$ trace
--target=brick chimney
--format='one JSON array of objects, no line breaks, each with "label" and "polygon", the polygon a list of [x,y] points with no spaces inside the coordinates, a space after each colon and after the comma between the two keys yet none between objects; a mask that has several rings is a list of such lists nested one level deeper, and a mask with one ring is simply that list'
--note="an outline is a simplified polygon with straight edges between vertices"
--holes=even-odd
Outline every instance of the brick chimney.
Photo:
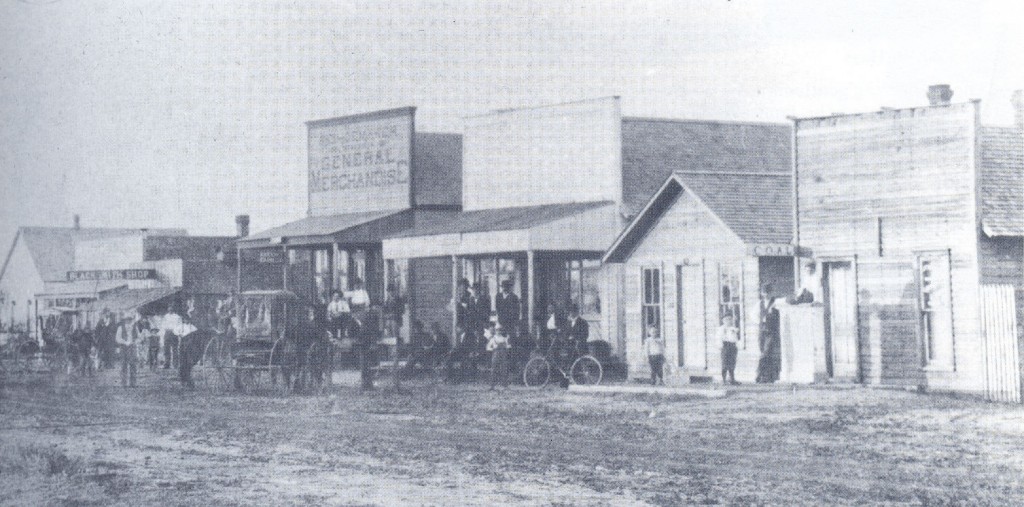
[{"label": "brick chimney", "polygon": [[949,84],[937,84],[929,86],[927,96],[930,106],[946,105],[950,104],[950,101],[953,95],[953,92]]},{"label": "brick chimney", "polygon": [[1015,127],[1019,130],[1024,131],[1024,90],[1020,89],[1014,91],[1011,98],[1011,102],[1013,105],[1015,111],[1014,122]]},{"label": "brick chimney", "polygon": [[73,217],[73,228],[78,231],[81,227],[80,219],[80,215],[78,214],[74,214]]},{"label": "brick chimney", "polygon": [[249,215],[243,215],[238,215],[235,217],[236,227],[236,236],[241,238],[249,236],[249,225],[250,219]]}]

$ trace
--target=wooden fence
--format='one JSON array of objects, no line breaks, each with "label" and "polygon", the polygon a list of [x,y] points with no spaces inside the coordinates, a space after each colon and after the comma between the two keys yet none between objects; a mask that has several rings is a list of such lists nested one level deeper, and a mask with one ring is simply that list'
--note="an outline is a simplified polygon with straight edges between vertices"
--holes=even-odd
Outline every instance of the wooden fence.
[{"label": "wooden fence", "polygon": [[1013,286],[1004,284],[996,285],[982,285],[981,296],[981,308],[985,347],[986,398],[993,401],[1021,403],[1021,376],[1018,347],[1018,340],[1016,316],[1016,304]]}]

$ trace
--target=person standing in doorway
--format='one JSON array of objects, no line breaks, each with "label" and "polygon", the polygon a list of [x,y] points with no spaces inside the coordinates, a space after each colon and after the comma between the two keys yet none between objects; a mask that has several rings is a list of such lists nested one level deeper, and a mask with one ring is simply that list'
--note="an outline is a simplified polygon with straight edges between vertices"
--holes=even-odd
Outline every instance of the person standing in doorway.
[{"label": "person standing in doorway", "polygon": [[521,306],[519,297],[512,292],[513,285],[513,281],[506,279],[501,282],[501,289],[496,302],[497,323],[505,329],[514,329],[514,327],[521,317]]},{"label": "person standing in doorway", "polygon": [[735,325],[733,316],[727,313],[722,319],[721,323],[716,332],[716,338],[721,344],[722,378],[724,384],[739,384],[736,380],[734,372],[737,358],[738,350],[737,346],[739,331]]},{"label": "person standing in doorway", "polygon": [[665,359],[665,344],[664,340],[660,335],[658,328],[653,325],[647,326],[644,348],[648,359],[651,371],[651,379],[652,385],[665,385],[663,370]]}]

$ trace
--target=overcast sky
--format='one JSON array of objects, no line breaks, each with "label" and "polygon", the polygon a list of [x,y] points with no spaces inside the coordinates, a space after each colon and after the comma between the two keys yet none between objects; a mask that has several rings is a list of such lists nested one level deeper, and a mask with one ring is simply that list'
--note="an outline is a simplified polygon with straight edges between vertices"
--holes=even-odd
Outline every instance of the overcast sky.
[{"label": "overcast sky", "polygon": [[955,102],[980,97],[986,124],[1010,124],[1010,92],[1024,86],[1024,9],[1015,2],[937,1],[731,1],[641,3],[611,2],[461,2],[229,2],[0,0],[0,248],[6,249],[18,225],[70,225],[73,212],[88,226],[184,227],[194,234],[232,234],[234,214],[251,213],[255,231],[304,216],[306,148],[304,121],[406,105],[417,105],[417,130],[460,132],[462,117],[496,109],[620,94],[624,115],[785,122],[787,117],[863,111],[924,104],[927,84],[951,83]]}]

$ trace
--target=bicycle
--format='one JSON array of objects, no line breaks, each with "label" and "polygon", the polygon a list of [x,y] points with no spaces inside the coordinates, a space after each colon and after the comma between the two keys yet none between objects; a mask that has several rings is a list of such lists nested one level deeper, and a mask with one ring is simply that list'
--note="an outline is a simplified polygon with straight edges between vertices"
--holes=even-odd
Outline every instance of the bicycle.
[{"label": "bicycle", "polygon": [[534,352],[534,357],[530,358],[523,369],[523,381],[526,386],[533,387],[542,387],[550,381],[553,371],[558,373],[571,384],[578,385],[598,385],[603,378],[603,368],[600,362],[593,356],[588,353],[582,354],[575,353],[574,348],[566,345],[564,340],[552,339],[544,352],[538,347]]}]

